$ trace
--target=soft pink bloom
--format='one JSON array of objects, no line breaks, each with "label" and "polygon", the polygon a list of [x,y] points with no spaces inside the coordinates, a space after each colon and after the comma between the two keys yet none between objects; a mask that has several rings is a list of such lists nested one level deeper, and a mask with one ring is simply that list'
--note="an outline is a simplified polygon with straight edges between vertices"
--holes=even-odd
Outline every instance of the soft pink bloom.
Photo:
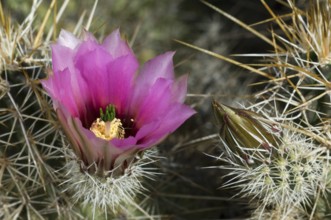
[{"label": "soft pink bloom", "polygon": [[[131,49],[125,41],[121,39],[118,29],[112,33],[100,45],[90,33],[86,32],[82,40],[77,38],[69,32],[62,30],[57,43],[52,45],[52,52],[53,72],[48,79],[42,80],[42,84],[52,99],[55,110],[66,134],[76,154],[81,160],[84,167],[94,172],[111,170],[119,166],[124,170],[128,163],[132,162],[136,153],[153,146],[158,143],[170,133],[177,129],[184,121],[194,114],[194,110],[183,104],[186,95],[187,85],[187,74],[175,80],[172,58],[175,52],[168,52],[158,56],[144,64],[137,75],[139,64]],[[109,141],[100,138],[90,131],[91,124],[99,117],[99,108],[105,109],[110,103],[116,107],[116,117],[122,121],[126,134],[124,139],[113,139]]]}]

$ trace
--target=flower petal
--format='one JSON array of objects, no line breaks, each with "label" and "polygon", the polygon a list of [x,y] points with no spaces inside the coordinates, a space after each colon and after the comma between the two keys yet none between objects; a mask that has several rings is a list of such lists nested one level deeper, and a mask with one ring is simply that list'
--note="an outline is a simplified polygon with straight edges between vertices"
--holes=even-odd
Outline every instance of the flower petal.
[{"label": "flower petal", "polygon": [[84,41],[88,41],[98,44],[98,42],[96,38],[95,38],[93,34],[84,29],[83,30],[82,34],[82,38]]},{"label": "flower petal", "polygon": [[172,80],[166,80],[168,79],[159,78],[155,83],[149,90],[146,89],[148,93],[144,97],[140,97],[141,101],[134,106],[134,109],[130,110],[136,113],[135,118],[138,127],[140,127],[144,124],[148,124],[149,123],[157,118],[161,117],[162,118],[165,113],[169,110],[169,105],[172,101],[171,87],[173,82]]},{"label": "flower petal", "polygon": [[175,52],[168,52],[163,54],[162,54],[145,63],[139,75],[136,80],[137,80],[137,85],[139,85],[140,89],[147,88],[153,85],[158,78],[174,79],[173,58]]},{"label": "flower petal", "polygon": [[177,80],[174,84],[172,90],[172,95],[174,99],[175,100],[180,103],[183,103],[185,99],[187,91],[187,87],[188,75],[184,75],[177,79]]},{"label": "flower petal", "polygon": [[71,49],[75,49],[82,41],[74,36],[73,34],[67,31],[62,29],[59,36],[57,43],[58,44],[67,47]]},{"label": "flower petal", "polygon": [[64,69],[66,70],[56,72],[47,79],[40,81],[45,89],[51,96],[53,100],[53,104],[55,109],[58,107],[54,103],[61,103],[70,113],[74,117],[80,117],[85,126],[86,122],[93,121],[95,116],[90,114],[87,110],[88,110],[91,102],[91,99],[88,93],[88,86],[79,74],[74,74],[70,72],[68,68]]},{"label": "flower petal", "polygon": [[128,55],[119,58],[108,64],[107,69],[107,73],[109,77],[109,80],[107,84],[107,94],[109,98],[108,103],[113,103],[116,107],[120,117],[125,117],[125,114],[127,114],[130,105],[129,100],[133,92],[133,82],[135,74],[139,66],[137,59],[134,56]]},{"label": "flower petal", "polygon": [[88,41],[83,43],[77,52],[74,63],[77,70],[77,75],[81,75],[83,79],[88,85],[88,91],[92,100],[93,108],[90,107],[90,114],[97,114],[101,106],[103,108],[110,103],[108,99],[109,95],[107,90],[108,84],[111,80],[111,77],[107,73],[107,65],[114,59],[101,47],[96,45],[92,42]]},{"label": "flower petal", "polygon": [[75,54],[73,50],[69,48],[59,44],[54,44],[51,46],[52,50],[52,59],[53,71],[55,72],[62,71],[67,68],[72,72],[74,72],[75,68],[73,62],[73,58]]},{"label": "flower petal", "polygon": [[131,49],[128,45],[126,41],[122,40],[121,37],[119,30],[120,29],[118,29],[114,31],[103,41],[102,46],[115,58],[128,55],[134,56],[134,55]]},{"label": "flower petal", "polygon": [[162,120],[156,120],[148,124],[143,125],[138,131],[136,135],[137,143],[138,144],[140,148],[145,148],[152,145],[146,142],[146,138],[144,137],[148,137],[150,133],[151,133],[156,129],[159,127],[162,122]]},{"label": "flower petal", "polygon": [[[185,105],[180,104],[176,104],[170,108],[166,115],[165,115],[157,121],[155,121],[145,127],[149,126],[151,129],[143,138],[141,132],[138,132],[137,136],[139,136],[139,138],[138,143],[142,143],[143,145],[141,146],[149,146],[154,145],[160,142],[161,140],[174,131],[185,121],[194,114],[196,113],[194,110],[189,107]],[[142,127],[142,130],[147,128]]]},{"label": "flower petal", "polygon": [[160,55],[153,59],[147,62],[143,67],[136,79],[134,93],[132,97],[131,104],[131,109],[138,109],[140,104],[150,92],[151,87],[155,84],[157,80],[161,78],[173,80],[174,79],[173,64],[172,58],[175,52],[167,52],[167,53]]},{"label": "flower petal", "polygon": [[[52,75],[47,79],[46,80],[42,80],[41,82],[45,90],[49,93],[53,100],[53,104],[56,109],[57,107],[57,103],[60,103],[65,106],[72,116],[77,117],[79,116],[79,109],[74,97],[72,89],[71,78],[71,74],[68,69],[67,67],[65,70],[57,72],[57,73]],[[67,82],[65,83],[62,82]]]},{"label": "flower petal", "polygon": [[[114,104],[116,106],[117,112],[123,112],[128,107],[128,98],[131,94],[134,75],[138,67],[138,62],[135,57],[130,55],[124,56],[114,60],[112,56],[100,46],[89,51],[85,48],[83,48],[76,54],[75,66],[82,76],[88,85],[90,94],[91,94],[93,105],[93,109],[98,112],[100,107],[103,108],[110,104]],[[81,47],[91,47],[88,45],[84,45]]]},{"label": "flower petal", "polygon": [[118,148],[123,149],[121,150],[131,149],[129,148],[134,148],[137,142],[137,139],[134,137],[130,136],[130,137],[123,139],[115,139],[111,140],[111,143]]},{"label": "flower petal", "polygon": [[[127,139],[121,140],[106,141],[97,137],[89,130],[83,127],[81,122],[79,118],[75,118],[71,117],[69,112],[65,108],[65,107],[60,104],[56,111],[60,122],[75,152],[84,163],[86,167],[90,167],[90,171],[94,169],[94,167],[90,165],[94,164],[98,166],[102,165],[104,170],[108,171],[116,168],[117,172],[121,172],[125,170],[126,166],[117,169],[124,164],[125,159],[129,164],[133,158],[132,155],[134,155],[140,150],[136,145],[136,140],[132,137]],[[119,147],[113,143],[114,142],[123,146]],[[95,173],[98,170],[94,170]]]}]

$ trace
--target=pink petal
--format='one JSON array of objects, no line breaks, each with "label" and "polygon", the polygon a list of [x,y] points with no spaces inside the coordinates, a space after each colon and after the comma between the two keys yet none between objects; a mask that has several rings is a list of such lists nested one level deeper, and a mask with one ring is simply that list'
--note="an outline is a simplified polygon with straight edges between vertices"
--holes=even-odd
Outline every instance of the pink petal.
[{"label": "pink petal", "polygon": [[107,88],[108,88],[108,84],[111,80],[111,78],[107,72],[107,66],[113,59],[104,49],[96,45],[91,42],[84,42],[79,49],[75,57],[75,67],[77,70],[77,75],[81,75],[81,76],[88,86],[88,91],[92,100],[92,109],[98,112],[100,107],[104,107],[109,104],[110,104],[108,98],[109,96]]},{"label": "pink petal", "polygon": [[73,34],[67,31],[62,29],[59,36],[57,43],[59,45],[61,45],[69,48],[72,49],[76,48],[82,41],[74,36]]},{"label": "pink petal", "polygon": [[83,41],[88,41],[98,44],[98,41],[97,40],[92,33],[89,32],[84,29],[83,28],[82,37]]},{"label": "pink petal", "polygon": [[146,89],[148,93],[145,97],[139,97],[140,101],[137,105],[133,107],[132,111],[136,112],[135,118],[138,128],[145,124],[149,123],[157,118],[162,118],[165,113],[169,110],[169,105],[172,101],[171,87],[173,82],[172,80],[168,80],[160,78],[155,83],[150,90]]},{"label": "pink petal", "polygon": [[104,41],[102,44],[103,47],[115,58],[128,55],[134,56],[134,55],[131,49],[128,45],[126,41],[122,40],[121,37],[119,30],[118,28],[117,30],[113,31]]},{"label": "pink petal", "polygon": [[78,57],[95,50],[101,50],[108,54],[109,57],[111,57],[111,55],[107,53],[107,51],[97,43],[95,39],[93,39],[87,38],[85,42],[84,40],[77,49],[76,47],[75,54],[75,58],[73,59],[77,59],[77,57]]},{"label": "pink petal", "polygon": [[[121,140],[116,140],[108,141],[101,139],[97,137],[89,130],[83,127],[81,121],[77,118],[73,118],[68,111],[66,111],[65,107],[60,104],[57,110],[57,114],[60,122],[76,154],[87,164],[84,165],[88,166],[96,162],[103,160],[104,165],[108,171],[110,168],[114,168],[121,165],[124,160],[131,160],[133,155],[140,149],[135,145],[136,141],[133,137]],[[114,144],[114,142],[123,145],[119,147]]]},{"label": "pink petal", "polygon": [[177,79],[173,86],[172,90],[172,94],[175,100],[180,103],[183,103],[186,97],[187,89],[187,87],[188,75],[184,75]]},{"label": "pink petal", "polygon": [[138,131],[136,135],[137,143],[138,144],[140,148],[144,148],[150,146],[152,146],[146,142],[145,137],[148,137],[150,133],[151,133],[156,129],[159,127],[162,122],[161,120],[156,120],[148,124],[143,125]]},{"label": "pink petal", "polygon": [[147,88],[153,85],[158,78],[174,79],[173,60],[172,60],[175,53],[176,52],[168,52],[154,58],[151,60],[145,63],[141,71],[136,80],[137,81],[137,85],[142,88]]},{"label": "pink petal", "polygon": [[125,150],[135,147],[136,143],[137,143],[137,139],[134,137],[130,136],[130,137],[123,139],[115,139],[111,140],[111,143],[118,148],[123,149],[121,150]]},{"label": "pink petal", "polygon": [[65,70],[56,72],[47,79],[40,81],[45,89],[51,96],[54,104],[54,100],[64,105],[73,117],[80,117],[83,121],[86,126],[87,122],[95,120],[95,116],[91,115],[88,111],[91,101],[90,95],[88,93],[87,85],[86,83],[79,74],[71,73],[67,67]]},{"label": "pink petal", "polygon": [[75,68],[74,67],[73,60],[74,54],[74,50],[59,44],[54,44],[51,46],[52,50],[52,59],[53,71],[55,72],[62,71],[67,68],[69,68],[70,71],[73,72]]},{"label": "pink petal", "polygon": [[75,100],[75,98],[73,94],[71,82],[71,74],[67,68],[65,70],[57,72],[58,73],[54,74],[47,79],[46,80],[42,80],[41,82],[45,90],[49,93],[53,100],[53,103],[60,103],[65,106],[72,116],[77,117],[79,116],[79,109]]},{"label": "pink petal", "polygon": [[103,108],[110,104],[114,104],[116,107],[118,112],[122,112],[126,109],[128,105],[127,101],[132,92],[132,86],[134,75],[138,67],[138,63],[135,57],[128,55],[114,60],[102,47],[95,47],[94,50],[89,51],[85,48],[80,49],[76,56],[75,66],[82,76],[85,81],[88,85],[89,92],[92,98],[93,108],[98,112],[100,107]]},{"label": "pink petal", "polygon": [[107,68],[107,72],[109,79],[107,86],[107,96],[109,97],[108,104],[113,103],[117,107],[117,111],[122,114],[121,117],[125,117],[128,112],[129,106],[130,105],[129,100],[133,92],[133,82],[135,74],[139,66],[138,62],[135,57],[130,55],[126,55],[119,58],[108,64]]},{"label": "pink petal", "polygon": [[148,94],[151,88],[159,78],[170,79],[174,79],[173,65],[172,58],[175,52],[167,52],[167,53],[160,55],[153,59],[147,62],[143,67],[136,79],[135,85],[135,89],[132,98],[131,105],[131,109],[137,109],[140,104]]},{"label": "pink petal", "polygon": [[180,104],[174,104],[176,105],[170,107],[167,113],[162,118],[157,121],[153,122],[149,125],[148,126],[152,128],[143,138],[139,131],[137,134],[137,137],[139,134],[139,143],[143,146],[153,145],[156,144],[165,137],[174,131],[184,122],[196,112],[188,106]]}]

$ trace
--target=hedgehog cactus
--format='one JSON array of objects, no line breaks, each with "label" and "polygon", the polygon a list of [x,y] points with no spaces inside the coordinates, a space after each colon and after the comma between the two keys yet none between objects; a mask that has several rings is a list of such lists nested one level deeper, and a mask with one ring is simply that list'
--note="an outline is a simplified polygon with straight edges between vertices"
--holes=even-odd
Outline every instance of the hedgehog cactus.
[{"label": "hedgehog cactus", "polygon": [[[46,37],[46,24],[56,1],[52,1],[36,34],[33,27],[41,1],[34,1],[31,12],[22,24],[14,26],[4,14],[0,2],[0,138],[0,219],[75,219],[92,218],[96,219],[141,214],[150,218],[148,213],[135,200],[137,195],[145,189],[142,180],[152,177],[155,172],[156,150],[151,149],[177,128],[194,113],[193,109],[183,104],[186,94],[187,74],[176,80],[172,60],[174,53],[170,52],[161,55],[146,63],[139,72],[140,77],[136,77],[139,65],[137,59],[126,41],[122,39],[118,30],[114,31],[101,46],[91,34],[85,31],[85,39],[80,39],[68,32],[62,30],[57,44],[53,44],[52,64],[54,72],[50,75],[49,42]],[[72,68],[78,57],[81,68]],[[59,11],[59,16],[66,6],[66,1]],[[66,81],[69,77],[81,80]],[[77,83],[86,90],[77,89]],[[53,26],[47,36],[52,35]]]},{"label": "hedgehog cactus", "polygon": [[[275,129],[276,125],[286,125],[286,122],[277,122],[266,114],[261,115],[251,111],[242,109],[237,109],[233,111],[221,104],[214,103],[214,108],[219,119],[222,121],[220,135],[225,149],[226,155],[224,160],[231,165],[224,168],[231,170],[229,174],[232,178],[222,187],[234,187],[239,189],[241,196],[257,200],[260,205],[259,210],[266,210],[271,208],[277,211],[278,219],[283,219],[295,210],[297,212],[309,206],[314,199],[321,192],[318,190],[325,190],[328,172],[330,168],[328,164],[327,149],[324,147],[316,144],[308,138],[300,134],[286,128],[281,128]],[[261,219],[265,218],[265,213],[255,214]],[[226,134],[222,135],[222,130],[227,130]],[[292,124],[288,126],[294,128]]]},{"label": "hedgehog cactus", "polygon": [[[274,79],[267,84],[266,90],[261,92],[256,95],[257,101],[256,106],[262,108],[267,105],[273,106],[273,103],[276,103],[275,111],[279,120],[285,121],[283,127],[289,129],[298,136],[296,139],[309,140],[310,144],[306,144],[305,151],[314,145],[318,147],[315,152],[327,149],[318,160],[327,169],[324,173],[325,178],[323,182],[324,187],[320,186],[319,188],[320,193],[310,197],[312,198],[308,209],[311,217],[329,216],[330,204],[330,173],[330,168],[328,165],[330,162],[329,151],[331,147],[330,125],[331,117],[331,99],[330,86],[331,76],[330,72],[331,28],[331,1],[309,1],[306,11],[300,10],[293,2],[289,0],[288,4],[292,11],[292,22],[286,22],[279,16],[273,15],[279,26],[284,32],[280,35],[275,35],[276,42],[275,47],[275,53],[270,56],[267,68],[273,75]],[[314,172],[318,170],[316,167],[312,166]],[[291,126],[288,126],[288,121],[292,121]]]},{"label": "hedgehog cactus", "polygon": [[[116,30],[101,43],[87,30],[79,38],[67,31],[61,31],[59,38],[52,46],[52,61],[49,56],[51,30],[45,40],[45,27],[51,12],[57,6],[53,0],[50,5],[43,21],[35,34],[33,24],[40,1],[33,1],[31,13],[22,24],[14,26],[4,14],[0,4],[0,219],[81,219],[85,218],[104,219],[115,217],[124,218],[140,213],[146,218],[153,219],[135,199],[146,192],[143,181],[157,173],[153,164],[158,158],[157,151],[152,148],[177,128],[195,112],[191,108],[183,104],[186,93],[187,76],[175,79],[172,60],[174,53],[170,52],[157,56],[139,69],[139,64],[129,45]],[[222,187],[234,188],[255,210],[251,214],[251,219],[318,219],[329,218],[331,211],[331,174],[330,170],[331,126],[331,2],[322,0],[310,1],[306,10],[301,10],[294,0],[280,0],[290,11],[289,15],[279,16],[262,0],[263,4],[272,17],[269,21],[277,31],[271,32],[271,40],[254,30],[254,26],[246,25],[207,2],[203,3],[231,19],[274,47],[274,53],[260,55],[264,60],[262,64],[247,65],[186,43],[182,43],[200,51],[241,66],[268,79],[256,83],[265,87],[254,95],[254,101],[245,108],[235,108],[213,101],[213,107],[218,123],[218,132],[223,153],[215,158],[222,160],[221,168],[227,171],[226,182]],[[209,189],[200,186],[192,180],[176,173],[175,175],[207,193]],[[161,196],[175,196],[181,193],[160,193]],[[90,26],[95,8],[93,8],[86,30]],[[179,211],[190,212],[189,208],[179,207]],[[68,1],[65,1],[58,14],[62,13]],[[173,178],[160,184],[168,185]],[[193,164],[185,164],[183,171]],[[207,74],[203,81],[210,81]],[[144,203],[150,198],[144,197]],[[202,82],[197,76],[196,81]],[[52,72],[49,67],[52,62]]]},{"label": "hedgehog cactus", "polygon": [[262,106],[268,102],[271,103],[276,102],[282,117],[295,122],[301,127],[298,131],[312,138],[316,141],[330,148],[331,142],[328,134],[330,129],[331,101],[330,85],[331,76],[329,68],[331,53],[329,52],[331,48],[331,5],[330,1],[311,1],[306,12],[299,10],[292,1],[287,1],[292,10],[292,22],[289,24],[274,14],[280,27],[285,32],[281,35],[275,35],[276,42],[275,47],[275,53],[270,56],[268,60],[270,62],[267,66],[271,73],[273,78],[264,90],[257,94],[256,97]]},{"label": "hedgehog cactus", "polygon": [[52,99],[54,108],[65,133],[70,142],[70,146],[76,156],[75,161],[77,165],[67,171],[70,177],[67,186],[73,194],[74,200],[89,203],[106,210],[110,207],[116,212],[120,204],[124,205],[133,203],[133,199],[142,187],[140,180],[143,176],[150,177],[149,173],[141,167],[145,164],[151,163],[152,159],[146,160],[146,150],[156,145],[170,133],[177,129],[184,121],[194,114],[194,110],[183,104],[186,95],[187,75],[175,80],[172,59],[174,52],[168,52],[158,56],[145,63],[137,76],[138,62],[130,47],[120,36],[119,29],[112,32],[102,43],[98,43],[91,33],[85,32],[83,39],[77,38],[69,32],[62,30],[57,43],[52,45],[52,58],[53,70],[47,79],[42,80],[42,84]]},{"label": "hedgehog cactus", "polygon": [[35,58],[43,52],[36,48],[33,54],[27,54],[34,44],[31,31],[31,23],[25,21],[22,25],[14,26],[1,10],[1,19],[0,38],[1,51],[0,60],[0,87],[1,93],[0,98],[0,165],[1,169],[0,176],[0,219],[36,219],[51,218],[55,216],[70,216],[75,215],[74,209],[66,208],[72,205],[68,198],[59,199],[60,191],[56,188],[62,178],[61,173],[57,172],[63,159],[63,151],[58,147],[62,145],[62,136],[55,121],[47,100],[41,89],[39,79],[45,76],[44,72],[46,63],[38,63]]},{"label": "hedgehog cactus", "polygon": [[[331,76],[330,71],[331,43],[331,1],[309,1],[306,11],[300,9],[293,0],[283,1],[291,11],[289,16],[278,16],[264,0],[262,3],[272,16],[271,20],[282,32],[272,32],[272,39],[268,39],[257,32],[251,27],[232,17],[225,12],[206,2],[204,3],[242,26],[274,47],[274,53],[260,55],[264,60],[262,64],[256,65],[264,67],[256,70],[255,65],[246,65],[193,45],[186,45],[220,59],[224,59],[266,77],[267,81],[256,83],[265,85],[264,89],[255,94],[255,102],[251,106],[241,110],[228,107],[217,103],[213,105],[220,123],[219,126],[224,153],[222,157],[229,165],[225,168],[233,171],[228,174],[233,177],[226,185],[239,188],[242,196],[255,199],[259,205],[259,209],[254,214],[256,218],[263,219],[267,216],[274,216],[278,219],[284,219],[288,216],[303,216],[305,212],[297,213],[305,208],[311,218],[326,215],[326,210],[330,210],[329,203],[330,162],[329,151],[331,147],[330,131],[331,99],[330,86]],[[280,132],[273,132],[272,124],[277,125]],[[267,208],[272,208],[275,215],[269,213]],[[253,108],[257,113],[247,111]]]}]

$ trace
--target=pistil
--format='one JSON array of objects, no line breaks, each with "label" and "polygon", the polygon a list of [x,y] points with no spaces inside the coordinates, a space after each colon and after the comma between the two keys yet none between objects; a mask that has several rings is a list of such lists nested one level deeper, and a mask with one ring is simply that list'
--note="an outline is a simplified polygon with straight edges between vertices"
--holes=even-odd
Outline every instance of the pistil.
[{"label": "pistil", "polygon": [[109,105],[106,107],[105,114],[102,109],[101,107],[100,110],[100,118],[97,118],[92,124],[90,128],[91,131],[98,137],[107,140],[111,140],[115,138],[122,139],[123,139],[125,135],[125,131],[123,127],[122,123],[120,119],[116,118],[115,108],[113,105]]}]

